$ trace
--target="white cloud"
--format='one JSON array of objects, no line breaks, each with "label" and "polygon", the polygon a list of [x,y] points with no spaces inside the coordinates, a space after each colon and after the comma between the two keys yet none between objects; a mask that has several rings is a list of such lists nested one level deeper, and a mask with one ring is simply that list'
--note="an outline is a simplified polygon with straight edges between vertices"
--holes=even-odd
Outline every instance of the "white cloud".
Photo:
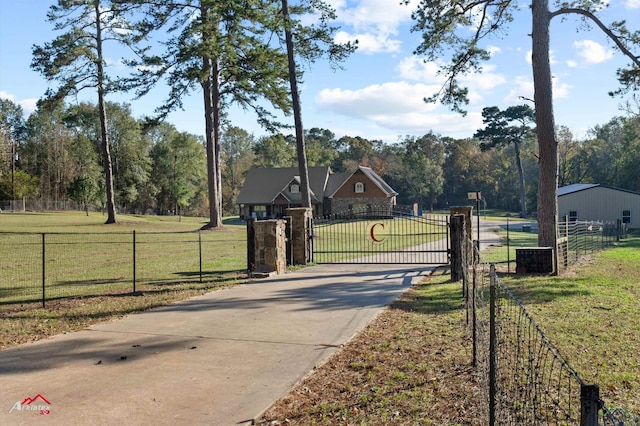
[{"label": "white cloud", "polygon": [[584,65],[601,63],[609,60],[614,57],[615,53],[612,49],[606,49],[603,45],[591,40],[582,40],[580,41],[576,41],[572,44],[577,50],[577,55],[581,58]]},{"label": "white cloud", "polygon": [[341,32],[337,34],[336,41],[341,42],[359,40],[359,46],[358,51],[368,54],[382,52],[400,52],[402,42],[398,36],[398,26],[402,23],[410,21],[414,5],[405,6],[397,2],[389,2],[389,0],[362,0],[350,7],[345,0],[332,0],[331,4],[337,11],[338,21],[344,23]]},{"label": "white cloud", "polygon": [[38,99],[32,98],[28,99],[25,99],[18,102],[18,103],[22,108],[26,116],[28,116],[35,111],[36,111],[37,107],[37,103]]},{"label": "white cloud", "polygon": [[640,0],[627,0],[625,3],[625,7],[629,9],[636,9],[640,8]]},{"label": "white cloud", "polygon": [[501,53],[502,51],[502,49],[500,47],[496,46],[488,46],[486,49],[492,56],[497,53]]},{"label": "white cloud", "polygon": [[342,4],[335,5],[339,20],[353,27],[357,30],[374,27],[391,29],[395,29],[402,22],[409,21],[416,2],[412,5],[404,6],[399,1],[379,0],[362,0],[353,7],[344,7],[346,2],[339,2]]},{"label": "white cloud", "polygon": [[[397,134],[414,134],[421,135],[431,130],[437,133],[449,135],[470,136],[482,123],[482,118],[480,112],[473,112],[464,117],[458,114],[449,112],[444,109],[440,112],[439,104],[425,103],[423,98],[432,95],[441,85],[412,84],[407,82],[390,82],[379,85],[372,85],[359,90],[325,89],[319,92],[315,99],[315,107],[322,113],[330,113],[347,117],[352,120],[361,120],[365,122],[374,123],[375,127],[393,131]],[[376,130],[378,134],[383,132]]]},{"label": "white cloud", "polygon": [[[514,105],[526,103],[530,103],[534,96],[534,87],[533,82],[529,77],[517,76],[514,80],[512,87],[507,96],[502,101],[507,105]],[[555,75],[552,80],[553,99],[557,99],[568,98],[570,90],[573,86],[561,82]]]},{"label": "white cloud", "polygon": [[423,98],[430,96],[438,90],[440,86],[431,86],[423,84],[412,84],[405,82],[390,82],[382,84],[371,85],[362,89],[354,90],[332,89],[322,89],[316,97],[315,102],[318,109],[345,115],[361,119],[368,119],[383,116],[397,116],[416,112],[423,113],[435,109],[437,105],[424,103]]},{"label": "white cloud", "polygon": [[[443,75],[437,75],[441,65],[433,62],[425,62],[421,59],[413,56],[402,59],[397,68],[402,79],[436,85],[440,87],[444,84],[446,79]],[[484,94],[492,90],[506,82],[506,78],[501,74],[493,72],[496,69],[494,65],[485,64],[483,67],[483,73],[473,74],[460,77],[461,84],[469,88],[469,99],[471,103],[480,103],[484,98]]]},{"label": "white cloud", "polygon": [[478,104],[485,100],[485,94],[491,94],[495,88],[506,83],[507,79],[501,74],[493,72],[495,69],[495,65],[484,65],[482,74],[474,74],[463,76],[460,80],[463,85],[469,88],[469,100],[471,104]]},{"label": "white cloud", "polygon": [[350,34],[344,31],[339,31],[335,37],[335,42],[340,43],[352,42],[356,40],[358,41],[358,52],[369,54],[375,53],[392,52],[399,52],[401,47],[401,40],[390,37],[391,34],[385,34],[373,32],[365,33],[358,33]]},{"label": "white cloud", "polygon": [[9,100],[21,106],[25,116],[28,116],[38,108],[36,106],[38,99],[34,98],[31,98],[18,101],[15,100],[15,96],[5,91],[0,91],[0,98]]},{"label": "white cloud", "polygon": [[401,78],[413,81],[418,81],[423,83],[440,85],[445,82],[445,78],[437,74],[441,66],[434,62],[426,62],[422,59],[416,56],[410,56],[401,60],[396,68],[399,72]]},{"label": "white cloud", "polygon": [[0,98],[12,101],[14,101],[15,97],[16,96],[12,95],[5,91],[0,91]]}]

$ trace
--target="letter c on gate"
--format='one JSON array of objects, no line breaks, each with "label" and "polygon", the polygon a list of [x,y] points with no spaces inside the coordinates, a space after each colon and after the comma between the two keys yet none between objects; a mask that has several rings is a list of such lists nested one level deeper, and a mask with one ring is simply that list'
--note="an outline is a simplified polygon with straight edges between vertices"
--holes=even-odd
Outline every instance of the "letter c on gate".
[{"label": "letter c on gate", "polygon": [[383,231],[385,227],[384,223],[380,223],[375,223],[371,226],[370,231],[370,238],[371,238],[373,242],[379,243],[384,241],[386,239],[384,238],[376,238],[375,233],[376,227],[380,226]]}]

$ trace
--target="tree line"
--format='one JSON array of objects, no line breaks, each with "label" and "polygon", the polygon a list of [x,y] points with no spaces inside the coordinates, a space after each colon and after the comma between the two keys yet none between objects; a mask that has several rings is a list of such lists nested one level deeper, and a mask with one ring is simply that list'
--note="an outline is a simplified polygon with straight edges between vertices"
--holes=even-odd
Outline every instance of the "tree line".
[{"label": "tree line", "polygon": [[[115,204],[116,184],[111,149],[108,106],[106,95],[116,92],[131,92],[143,97],[162,80],[169,88],[166,102],[157,108],[155,117],[147,121],[152,125],[180,106],[185,95],[198,90],[203,96],[209,227],[220,227],[223,208],[222,140],[226,109],[231,103],[256,111],[260,123],[268,130],[276,132],[285,127],[274,120],[274,114],[262,105],[269,104],[277,111],[294,114],[296,150],[304,197],[308,202],[306,145],[300,110],[296,85],[305,68],[296,66],[296,60],[312,63],[320,58],[327,58],[336,66],[357,48],[357,40],[336,44],[335,9],[321,0],[301,0],[289,7],[288,0],[59,0],[50,7],[47,19],[60,34],[51,41],[33,48],[32,68],[56,84],[42,97],[41,108],[53,114],[62,101],[84,90],[95,90],[97,98],[103,190],[108,223],[116,223]],[[598,17],[604,3],[598,0],[564,2],[553,6],[546,0],[532,0],[532,62],[537,151],[537,199],[528,205],[536,205],[540,225],[539,245],[555,246],[557,206],[556,190],[560,181],[560,156],[553,111],[550,59],[550,25],[553,18],[575,16],[581,18],[584,29],[594,24],[630,63],[617,71],[620,88],[612,94],[634,93],[640,84],[640,57],[632,52],[640,45],[640,32],[628,29],[625,21],[605,23]],[[422,36],[414,53],[439,64],[445,82],[439,91],[424,101],[442,103],[461,113],[468,102],[468,88],[461,83],[461,76],[482,70],[482,63],[492,55],[482,43],[496,33],[505,31],[519,5],[511,0],[489,1],[469,1],[434,0],[420,3],[412,12],[413,30]],[[445,189],[446,178],[436,176],[442,170],[440,148],[445,145],[439,136],[430,133],[420,137],[407,137],[398,143],[408,151],[402,158],[406,179],[396,182],[406,193],[431,205],[437,202],[440,184]],[[501,146],[514,148],[518,172],[520,213],[527,214],[527,183],[522,155],[523,134],[514,140],[519,127],[511,122],[511,112],[484,110],[487,133],[477,133],[485,152]],[[132,56],[121,60],[129,67],[129,75],[108,74],[105,49],[114,44],[129,49]],[[433,152],[426,153],[422,146],[438,139]],[[91,184],[80,180],[76,185],[81,193]],[[12,160],[12,188],[15,192],[15,165]]]},{"label": "tree line", "polygon": [[[481,191],[487,207],[517,212],[524,216],[537,210],[538,148],[530,110],[523,106],[502,111],[494,107],[484,109],[485,125],[473,138],[456,139],[429,132],[421,136],[407,135],[390,144],[353,135],[337,138],[330,129],[310,128],[304,134],[308,166],[330,166],[334,172],[351,172],[361,165],[370,167],[399,192],[398,204],[418,203],[426,210],[467,204],[467,192]],[[105,209],[105,192],[102,168],[99,108],[94,104],[60,105],[53,110],[39,109],[26,118],[20,106],[9,100],[0,99],[0,130],[2,153],[0,164],[0,200],[31,198],[48,201],[73,200],[90,209]],[[132,213],[176,214],[208,216],[208,205],[206,142],[202,137],[179,131],[170,123],[150,123],[147,119],[134,117],[128,105],[106,102],[106,108],[110,118],[109,137],[113,166],[114,200],[120,211]],[[640,192],[637,172],[640,168],[640,115],[631,114],[626,117],[617,117],[592,129],[586,139],[578,140],[564,126],[557,129],[560,186],[576,183],[598,183]],[[249,169],[253,167],[297,167],[296,139],[294,134],[275,133],[258,137],[238,127],[228,126],[222,129],[220,140],[220,155],[222,210],[226,216],[237,214],[235,201]]]}]

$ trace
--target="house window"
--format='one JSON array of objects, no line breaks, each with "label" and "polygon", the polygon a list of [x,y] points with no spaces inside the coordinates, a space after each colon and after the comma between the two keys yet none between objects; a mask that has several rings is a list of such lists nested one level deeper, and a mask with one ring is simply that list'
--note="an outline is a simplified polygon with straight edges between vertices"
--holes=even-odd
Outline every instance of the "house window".
[{"label": "house window", "polygon": [[364,193],[365,188],[363,183],[361,182],[356,182],[355,185],[354,190],[355,188],[355,193]]},{"label": "house window", "polygon": [[623,210],[622,215],[622,223],[626,224],[630,224],[631,222],[631,211],[629,210]]},{"label": "house window", "polygon": [[292,184],[290,187],[290,192],[293,193],[299,193],[300,191],[300,189],[299,185],[295,184]]},{"label": "house window", "polygon": [[569,222],[576,222],[578,219],[578,212],[576,211],[569,211]]}]

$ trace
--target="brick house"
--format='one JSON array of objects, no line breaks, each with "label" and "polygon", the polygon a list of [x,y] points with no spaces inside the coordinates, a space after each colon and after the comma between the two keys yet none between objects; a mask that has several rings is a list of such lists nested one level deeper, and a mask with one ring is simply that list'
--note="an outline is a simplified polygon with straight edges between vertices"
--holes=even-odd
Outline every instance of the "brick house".
[{"label": "brick house", "polygon": [[[395,204],[398,193],[370,168],[362,166],[350,173],[334,173],[328,167],[308,167],[309,183],[314,216],[350,210],[392,208]],[[287,208],[301,206],[300,180],[298,168],[254,168],[249,171],[236,201],[241,218],[277,218],[283,216]]]}]

